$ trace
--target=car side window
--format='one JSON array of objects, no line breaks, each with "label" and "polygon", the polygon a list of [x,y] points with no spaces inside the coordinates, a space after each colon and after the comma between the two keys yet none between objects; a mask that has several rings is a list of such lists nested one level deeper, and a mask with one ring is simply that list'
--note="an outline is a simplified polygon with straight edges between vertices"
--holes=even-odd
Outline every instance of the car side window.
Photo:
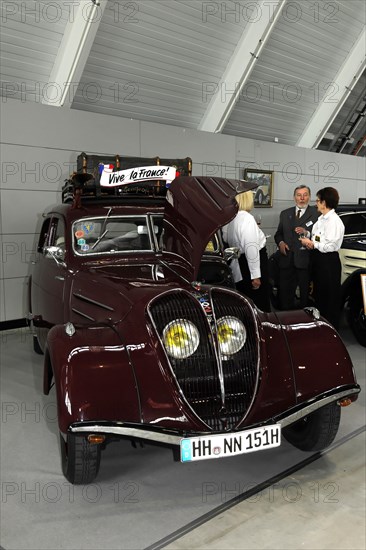
[{"label": "car side window", "polygon": [[65,251],[65,228],[63,220],[59,219],[60,218],[56,218],[51,222],[55,224],[54,235],[54,240],[53,244],[58,247]]},{"label": "car side window", "polygon": [[154,238],[155,242],[155,246],[156,250],[162,251],[163,249],[163,237],[164,233],[163,222],[163,216],[161,215],[152,215],[151,218],[152,225]]},{"label": "car side window", "polygon": [[49,241],[49,235],[51,224],[51,218],[46,218],[46,219],[43,223],[39,238],[37,249],[37,252],[42,253],[43,253],[44,247],[48,245]]}]

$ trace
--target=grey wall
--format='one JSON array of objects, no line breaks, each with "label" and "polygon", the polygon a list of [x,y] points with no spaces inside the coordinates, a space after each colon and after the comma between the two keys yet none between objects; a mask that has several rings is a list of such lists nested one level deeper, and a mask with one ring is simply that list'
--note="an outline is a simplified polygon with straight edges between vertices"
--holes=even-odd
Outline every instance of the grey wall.
[{"label": "grey wall", "polygon": [[[342,202],[356,202],[359,196],[366,197],[365,174],[365,159],[292,147],[284,145],[204,132],[65,109],[3,98],[1,106],[2,124],[1,136],[0,229],[1,268],[0,275],[0,321],[23,318],[26,313],[26,283],[42,213],[46,206],[60,200],[60,191],[64,180],[74,170],[77,155],[82,151],[89,153],[102,153],[139,156],[193,157],[193,175],[212,175],[242,178],[244,167],[255,167],[274,171],[274,194],[273,207],[260,209],[263,219],[262,226],[266,234],[273,235],[280,210],[292,204],[293,188],[301,182],[309,185],[314,195],[317,189],[330,184],[339,190]],[[273,246],[273,239],[269,236],[268,243],[271,252]]]}]

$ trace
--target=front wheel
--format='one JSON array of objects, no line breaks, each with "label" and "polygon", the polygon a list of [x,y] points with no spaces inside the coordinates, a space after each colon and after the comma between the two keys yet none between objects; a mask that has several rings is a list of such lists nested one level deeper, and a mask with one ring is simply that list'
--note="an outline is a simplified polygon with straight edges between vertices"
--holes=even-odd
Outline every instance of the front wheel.
[{"label": "front wheel", "polygon": [[341,408],[338,404],[334,402],[323,407],[314,412],[295,423],[283,429],[283,435],[287,441],[296,447],[304,451],[321,451],[328,447],[333,441],[338,431],[341,413]]},{"label": "front wheel", "polygon": [[70,483],[75,484],[87,484],[92,482],[97,475],[99,470],[101,457],[101,448],[99,444],[93,444],[89,443],[86,436],[81,436],[73,434],[67,434],[66,441],[60,432],[60,444],[62,468],[63,474]]}]

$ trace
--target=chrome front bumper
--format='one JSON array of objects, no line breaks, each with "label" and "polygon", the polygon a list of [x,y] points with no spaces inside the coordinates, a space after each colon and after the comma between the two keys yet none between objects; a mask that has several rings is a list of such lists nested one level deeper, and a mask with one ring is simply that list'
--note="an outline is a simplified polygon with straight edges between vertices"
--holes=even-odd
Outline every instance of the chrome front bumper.
[{"label": "chrome front bumper", "polygon": [[[172,430],[144,425],[127,423],[116,421],[92,421],[90,422],[78,422],[70,425],[69,432],[77,434],[94,434],[98,433],[115,435],[132,439],[138,439],[152,441],[174,446],[179,445],[182,438],[203,435],[207,435],[212,432],[192,433],[188,431],[177,432],[176,430]],[[256,425],[244,426],[239,427],[241,431],[247,428],[254,428],[258,426],[264,426],[267,424],[280,424],[282,428],[294,423],[324,406],[336,401],[358,394],[361,390],[359,384],[338,390],[333,390],[312,399],[288,410],[282,414],[270,418],[266,421]]]}]

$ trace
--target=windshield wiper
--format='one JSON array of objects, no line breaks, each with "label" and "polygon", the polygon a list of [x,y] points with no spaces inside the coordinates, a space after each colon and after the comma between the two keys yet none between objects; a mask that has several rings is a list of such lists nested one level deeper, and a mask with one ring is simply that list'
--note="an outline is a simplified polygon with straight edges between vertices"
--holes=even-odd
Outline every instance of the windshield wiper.
[{"label": "windshield wiper", "polygon": [[110,230],[106,229],[98,238],[94,244],[92,245],[91,250],[93,250],[99,243],[108,232]]},{"label": "windshield wiper", "polygon": [[106,228],[107,221],[109,217],[112,210],[112,207],[110,207],[106,216],[103,222],[101,229],[101,234],[91,248],[92,251],[99,243],[109,231],[109,230],[104,228]]}]

